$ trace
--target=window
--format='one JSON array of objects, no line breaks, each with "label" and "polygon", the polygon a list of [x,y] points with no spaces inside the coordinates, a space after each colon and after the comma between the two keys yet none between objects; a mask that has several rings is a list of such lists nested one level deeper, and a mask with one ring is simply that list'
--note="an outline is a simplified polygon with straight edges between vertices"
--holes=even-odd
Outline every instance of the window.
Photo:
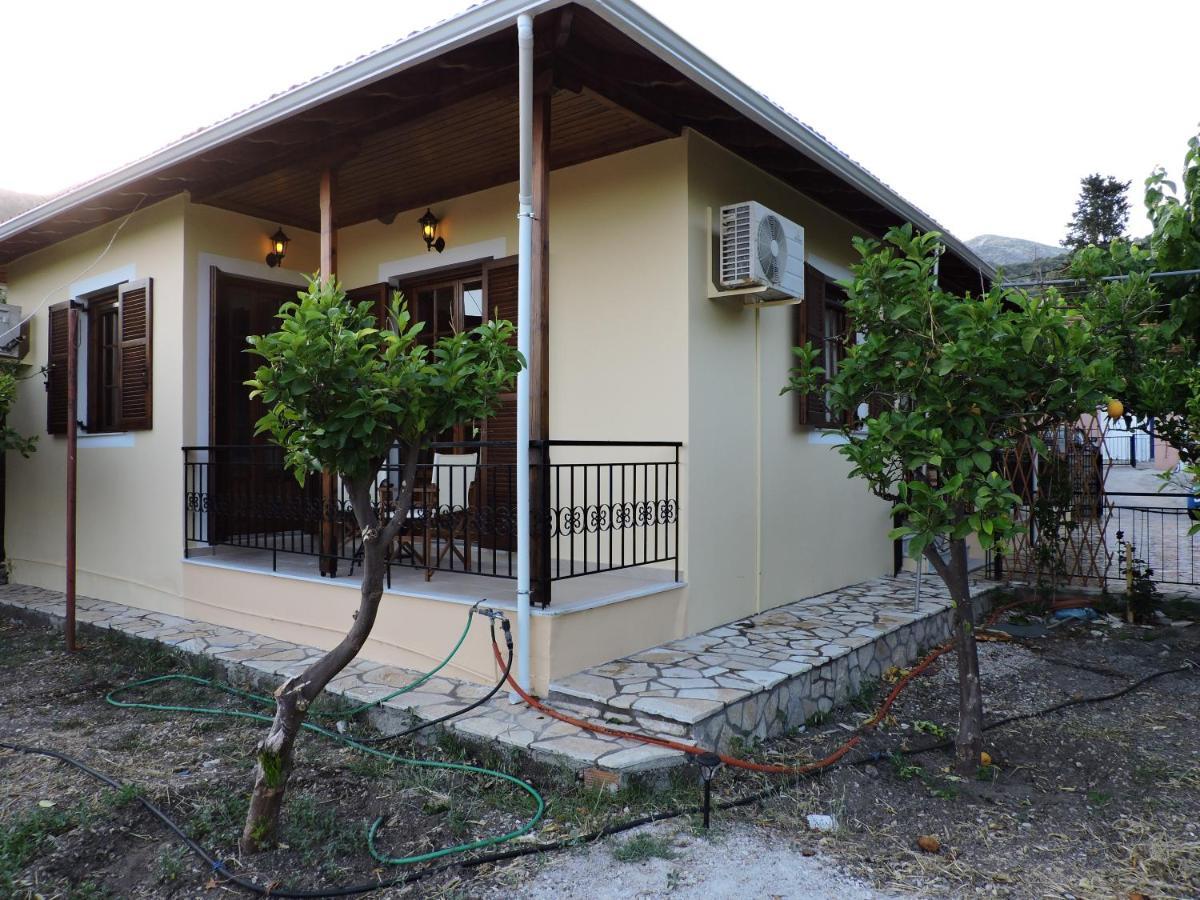
[{"label": "window", "polygon": [[413,318],[426,323],[419,339],[424,343],[430,344],[457,331],[473,329],[484,321],[483,283],[476,273],[474,277],[418,286],[405,293],[413,298]]},{"label": "window", "polygon": [[[97,433],[150,429],[152,424],[152,279],[145,279],[122,284],[78,299],[78,397],[77,414],[80,425],[86,432]],[[59,303],[49,309],[49,351],[47,363],[47,431],[52,434],[64,434],[67,429],[67,390],[69,303]]]},{"label": "window", "polygon": [[[844,293],[841,289],[827,283],[825,292],[824,313],[824,328],[823,365],[826,378],[831,379],[836,376],[841,362],[845,355],[848,334],[847,317],[844,305]],[[829,408],[830,398],[827,390],[824,394],[825,420],[831,422],[835,420]]]},{"label": "window", "polygon": [[[827,376],[834,375],[845,357],[847,342],[850,338],[850,328],[845,306],[845,292],[815,267],[805,264],[805,299],[795,307],[795,320],[794,338],[797,346],[809,342],[821,351],[819,362]],[[799,396],[799,425],[821,428],[841,426],[843,419],[830,411],[828,391],[823,390]]]},{"label": "window", "polygon": [[118,304],[116,290],[107,295],[90,299],[81,319],[85,319],[84,331],[87,341],[86,417],[83,421],[88,432],[97,433],[118,431],[117,410],[119,388],[117,362],[119,343],[117,336]]}]

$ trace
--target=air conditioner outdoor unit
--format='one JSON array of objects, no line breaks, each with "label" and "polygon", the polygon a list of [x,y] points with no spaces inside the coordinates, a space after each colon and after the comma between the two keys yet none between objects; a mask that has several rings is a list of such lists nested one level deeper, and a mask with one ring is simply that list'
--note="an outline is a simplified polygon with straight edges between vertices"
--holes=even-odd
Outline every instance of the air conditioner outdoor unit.
[{"label": "air conditioner outdoor unit", "polygon": [[26,354],[28,347],[28,323],[22,323],[21,307],[0,303],[0,360],[11,362],[19,361]]},{"label": "air conditioner outdoor unit", "polygon": [[758,297],[763,300],[802,299],[804,294],[804,228],[755,202],[750,201],[720,207],[720,235],[719,284],[724,291],[759,288]]}]

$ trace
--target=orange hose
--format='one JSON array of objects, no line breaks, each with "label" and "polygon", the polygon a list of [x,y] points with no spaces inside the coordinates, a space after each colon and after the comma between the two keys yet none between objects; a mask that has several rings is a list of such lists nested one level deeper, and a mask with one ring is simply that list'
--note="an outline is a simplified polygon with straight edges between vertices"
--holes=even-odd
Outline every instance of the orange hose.
[{"label": "orange hose", "polygon": [[[717,754],[723,763],[734,768],[769,774],[806,775],[831,766],[861,742],[865,733],[875,728],[883,719],[900,694],[914,678],[921,674],[939,657],[953,648],[954,641],[951,639],[931,651],[899,679],[877,709],[873,716],[864,722],[853,736],[824,758],[807,764],[791,765],[758,763],[723,754]],[[510,673],[507,679],[510,686],[529,706],[557,720],[591,732],[698,755],[708,752],[701,747],[672,740],[613,728],[588,722],[555,710],[530,695],[520,687]],[[992,612],[986,621],[989,625],[1007,610],[1032,602],[1034,597],[1005,605]],[[503,668],[504,662],[494,634],[492,640],[496,661]]]}]

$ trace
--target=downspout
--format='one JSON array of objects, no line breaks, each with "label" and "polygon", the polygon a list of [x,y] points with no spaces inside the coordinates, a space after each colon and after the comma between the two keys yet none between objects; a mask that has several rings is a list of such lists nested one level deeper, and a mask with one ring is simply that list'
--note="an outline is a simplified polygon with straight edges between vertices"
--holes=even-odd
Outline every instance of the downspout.
[{"label": "downspout", "polygon": [[755,422],[755,489],[755,578],[754,585],[755,613],[762,613],[762,586],[764,521],[763,492],[764,443],[763,437],[762,383],[761,308],[756,305],[754,309],[755,359],[754,400]]},{"label": "downspout", "polygon": [[517,621],[518,643],[517,680],[522,690],[530,691],[530,541],[530,384],[529,361],[531,349],[532,234],[533,216],[532,175],[533,21],[529,14],[520,14],[517,20],[519,87],[519,144],[518,279],[517,346],[526,362],[517,376],[516,469],[517,473]]}]

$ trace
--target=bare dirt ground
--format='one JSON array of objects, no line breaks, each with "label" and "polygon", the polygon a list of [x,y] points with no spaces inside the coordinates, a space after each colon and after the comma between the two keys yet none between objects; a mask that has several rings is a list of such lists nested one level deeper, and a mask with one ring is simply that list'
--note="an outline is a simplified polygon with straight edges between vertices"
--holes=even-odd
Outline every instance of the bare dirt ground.
[{"label": "bare dirt ground", "polygon": [[[953,657],[946,656],[902,695],[884,729],[868,738],[847,764],[813,780],[771,779],[725,770],[714,784],[717,802],[765,792],[763,801],[716,812],[708,834],[688,815],[576,849],[442,872],[415,885],[378,891],[374,896],[687,897],[845,897],[940,896],[1200,898],[1200,674],[1192,670],[1160,677],[1115,700],[1083,704],[990,730],[986,742],[994,763],[967,781],[953,777],[946,752],[912,753],[953,731],[956,693]],[[317,889],[393,876],[397,870],[375,863],[366,851],[365,830],[380,815],[389,817],[379,848],[394,856],[420,852],[516,827],[530,808],[515,788],[375,760],[315,735],[303,737],[279,848],[248,861],[235,851],[250,778],[252,748],[262,726],[253,721],[115,708],[103,702],[106,691],[134,679],[184,669],[184,660],[144,644],[88,635],[84,654],[67,659],[51,630],[0,618],[0,740],[57,748],[131,784],[164,808],[233,870],[267,882]],[[61,763],[0,750],[0,896],[182,898],[234,895],[127,793],[108,790]],[[1200,659],[1200,628],[1143,628],[1092,624],[1054,630],[1049,636],[980,647],[988,720],[1037,711],[1055,704],[1115,692],[1143,676]],[[698,801],[694,771],[683,771],[668,784],[607,794],[563,785],[515,760],[444,743],[403,750],[421,758],[476,761],[527,775],[542,788],[550,807],[535,840],[549,841]],[[886,685],[876,685],[831,718],[742,752],[762,760],[800,762],[826,755],[873,709]],[[141,690],[140,699],[245,709],[244,702],[170,684]],[[806,818],[815,812],[836,818],[832,832],[810,831]],[[921,834],[939,840],[936,854],[916,848]]]}]

